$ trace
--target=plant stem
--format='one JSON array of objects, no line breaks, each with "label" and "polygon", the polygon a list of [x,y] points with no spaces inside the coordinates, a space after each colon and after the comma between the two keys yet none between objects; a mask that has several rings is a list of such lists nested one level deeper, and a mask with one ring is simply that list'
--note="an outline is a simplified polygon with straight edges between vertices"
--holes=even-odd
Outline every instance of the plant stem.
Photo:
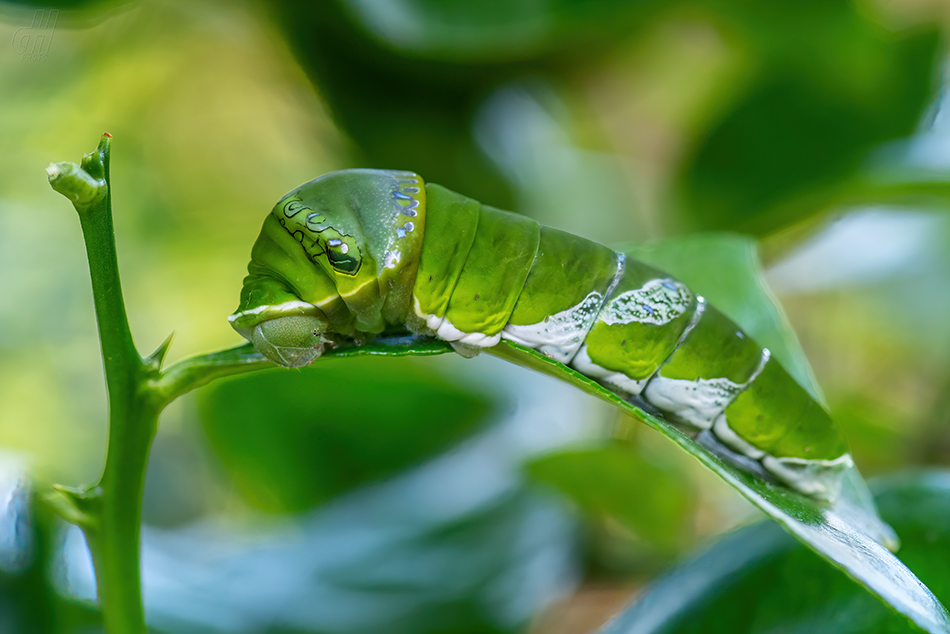
[{"label": "plant stem", "polygon": [[105,182],[104,195],[90,205],[81,208],[77,205],[90,271],[93,293],[111,409],[113,413],[128,406],[128,396],[147,368],[134,345],[128,322],[121,286],[117,260],[111,205],[110,159],[111,137],[103,134],[99,147],[84,160],[84,168],[102,169],[102,178]]},{"label": "plant stem", "polygon": [[142,496],[149,450],[157,425],[159,411],[140,401],[123,410],[123,415],[111,416],[109,444],[105,468],[96,488],[100,495],[99,512],[92,529],[85,531],[96,571],[99,600],[106,632],[138,634],[146,631],[141,593],[140,570],[140,532]]},{"label": "plant stem", "polygon": [[139,389],[150,370],[135,348],[129,326],[120,283],[111,208],[110,160],[111,136],[103,135],[97,149],[84,158],[82,168],[99,188],[90,201],[75,201],[87,253],[110,406],[109,439],[105,466],[99,482],[87,498],[96,502],[85,509],[90,516],[85,531],[95,567],[99,598],[106,631],[111,633],[140,634],[146,631],[141,596],[139,565],[139,545],[142,492],[149,449],[156,429],[159,411]]},{"label": "plant stem", "polygon": [[152,388],[165,405],[171,402],[181,395],[204,385],[218,378],[265,368],[273,368],[273,364],[256,351],[249,342],[235,347],[183,359],[162,372],[159,378],[153,382]]},{"label": "plant stem", "polygon": [[272,365],[247,346],[185,359],[163,374],[161,365],[170,340],[145,360],[135,348],[124,303],[117,260],[111,204],[110,161],[111,136],[104,134],[96,150],[85,156],[81,166],[66,162],[49,166],[50,185],[72,201],[78,213],[87,253],[109,399],[109,439],[104,468],[98,484],[79,491],[59,486],[50,498],[63,517],[82,527],[92,556],[103,623],[108,634],[142,634],[146,632],[140,580],[140,532],[143,490],[150,447],[156,431],[160,412],[178,396],[218,377]]}]

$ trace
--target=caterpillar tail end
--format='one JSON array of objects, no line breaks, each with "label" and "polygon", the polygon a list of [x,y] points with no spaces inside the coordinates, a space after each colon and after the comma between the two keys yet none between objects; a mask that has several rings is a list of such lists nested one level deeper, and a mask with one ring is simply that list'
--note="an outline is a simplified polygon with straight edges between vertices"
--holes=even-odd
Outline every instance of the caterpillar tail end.
[{"label": "caterpillar tail end", "polygon": [[833,460],[810,460],[795,458],[776,458],[766,454],[761,460],[763,467],[785,485],[829,507],[835,507],[841,495],[843,474],[849,469],[854,468],[854,463],[849,453]]}]

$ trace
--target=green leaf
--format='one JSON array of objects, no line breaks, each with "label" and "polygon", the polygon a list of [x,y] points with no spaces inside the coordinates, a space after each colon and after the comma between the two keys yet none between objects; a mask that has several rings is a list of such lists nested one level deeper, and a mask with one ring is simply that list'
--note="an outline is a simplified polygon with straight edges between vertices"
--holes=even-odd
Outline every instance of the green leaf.
[{"label": "green leaf", "polygon": [[341,358],[371,356],[387,356],[391,357],[414,356],[431,356],[454,352],[450,343],[440,340],[412,335],[404,336],[382,337],[363,345],[355,345],[350,342],[338,348],[330,350],[324,353],[324,358]]},{"label": "green leaf", "polygon": [[[782,487],[767,482],[724,461],[671,424],[636,407],[584,376],[551,360],[536,352],[508,341],[489,350],[491,354],[564,380],[616,406],[663,434],[732,486],[763,512],[828,561],[839,567],[881,599],[931,633],[950,632],[950,617],[937,599],[898,559],[879,543],[889,540],[888,529],[863,510],[844,500],[834,509],[823,508],[811,500]],[[853,470],[849,477],[860,478]]]},{"label": "green leaf", "polygon": [[[871,634],[909,631],[907,619],[889,610],[843,574],[827,566],[819,557],[770,523],[761,523],[735,532],[654,584],[652,588],[602,630],[602,634],[677,634],[719,632],[778,632],[820,634]],[[891,476],[876,483],[876,500],[885,519],[896,529],[902,540],[901,559],[945,602],[950,601],[950,471]],[[927,631],[946,631],[945,623],[932,623]]]},{"label": "green leaf", "polygon": [[825,209],[836,188],[855,174],[877,146],[893,139],[908,136],[915,130],[935,94],[940,36],[934,29],[897,33],[864,17],[849,1],[803,2],[788,0],[766,3],[699,1],[706,7],[752,68],[741,94],[736,95],[729,109],[708,123],[681,169],[678,186],[684,213],[693,226],[704,229],[723,229],[766,234]]},{"label": "green leaf", "polygon": [[[661,418],[646,412],[580,374],[528,349],[507,342],[490,350],[492,354],[560,378],[618,407],[666,436],[727,482],[761,510],[826,559],[841,568],[882,599],[932,632],[941,632],[950,622],[943,607],[896,558],[881,545],[892,540],[889,529],[878,520],[864,502],[863,483],[855,470],[848,474],[846,485],[849,494],[833,509],[823,508],[812,500],[770,483],[719,458],[695,440]],[[732,318],[761,344],[773,348],[776,356],[804,386],[817,389],[801,349],[764,281],[758,263],[754,240],[727,234],[710,234],[669,240],[637,250],[633,255],[674,274]]]},{"label": "green leaf", "polygon": [[[401,359],[348,358],[344,360],[328,358],[300,371],[273,369],[219,382],[201,393],[200,417],[213,447],[240,490],[256,505],[270,511],[289,512],[306,510],[359,485],[384,478],[439,451],[462,438],[485,422],[493,410],[489,399],[456,386],[440,378],[435,370]],[[379,344],[337,353],[341,356],[403,354],[441,348],[424,341],[396,349]]]},{"label": "green leaf", "polygon": [[925,168],[903,165],[891,160],[860,173],[842,189],[839,198],[831,202],[837,207],[882,204],[898,207],[929,207],[945,210],[950,209],[950,172],[944,169]]}]

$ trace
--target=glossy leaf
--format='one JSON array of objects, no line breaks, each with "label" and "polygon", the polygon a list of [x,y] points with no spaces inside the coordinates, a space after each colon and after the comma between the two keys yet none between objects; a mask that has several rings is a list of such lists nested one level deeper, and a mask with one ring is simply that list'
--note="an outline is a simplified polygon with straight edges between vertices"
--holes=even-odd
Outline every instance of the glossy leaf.
[{"label": "glossy leaf", "polygon": [[[931,633],[950,631],[950,618],[941,604],[882,543],[893,543],[893,535],[865,503],[863,483],[855,470],[850,473],[846,484],[849,494],[833,509],[823,508],[812,500],[770,483],[724,460],[672,425],[632,403],[623,400],[590,379],[534,351],[507,341],[486,351],[496,356],[556,377],[613,404],[666,436],[727,482],[767,515],[776,520],[810,548],[841,569],[899,612]],[[725,234],[676,239],[638,250],[634,255],[663,268],[690,284],[691,288],[719,306],[759,341],[775,347],[777,356],[791,368],[796,367],[803,385],[816,387],[794,335],[787,326],[762,277],[753,240]]]},{"label": "glossy leaf", "polygon": [[[910,628],[906,618],[889,610],[844,575],[828,567],[815,554],[770,523],[762,523],[737,531],[658,581],[642,596],[603,629],[601,634],[674,634],[728,632],[797,632],[846,634],[877,634],[905,632]],[[891,476],[876,483],[876,500],[884,518],[893,525],[902,540],[901,558],[944,602],[950,600],[950,471]]]},{"label": "glossy leaf", "polygon": [[517,363],[521,357],[509,354],[513,348],[531,357],[524,365],[560,378],[604,400],[612,403],[666,436],[722,478],[768,516],[776,520],[790,532],[833,564],[841,568],[898,611],[912,619],[928,632],[950,632],[950,620],[945,609],[926,587],[922,585],[910,571],[880,543],[889,541],[891,532],[866,510],[842,501],[835,509],[822,508],[813,501],[763,480],[724,461],[697,442],[667,422],[618,397],[587,378],[535,352],[508,342],[493,349],[490,353]]},{"label": "glossy leaf", "polygon": [[[527,353],[529,360],[524,365],[560,378],[619,407],[672,440],[735,488],[752,503],[833,564],[843,569],[878,596],[931,632],[940,632],[950,625],[946,611],[927,589],[881,544],[893,540],[889,528],[882,524],[864,501],[863,483],[855,470],[848,475],[848,494],[834,509],[823,508],[811,500],[765,481],[724,461],[698,442],[662,419],[620,398],[577,372],[555,363],[543,356],[510,343],[491,349],[491,353],[517,363],[522,357],[511,353],[512,349]],[[753,240],[731,235],[708,235],[670,240],[639,250],[633,254],[676,275],[713,304],[719,306],[761,344],[775,347],[777,357],[790,368],[796,368],[796,377],[803,385],[815,387],[807,362],[762,277]]]}]

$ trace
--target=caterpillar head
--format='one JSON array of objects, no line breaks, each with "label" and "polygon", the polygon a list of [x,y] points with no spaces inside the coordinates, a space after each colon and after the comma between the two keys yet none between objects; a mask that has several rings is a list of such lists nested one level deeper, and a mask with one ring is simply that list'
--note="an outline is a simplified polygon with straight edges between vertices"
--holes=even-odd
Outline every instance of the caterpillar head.
[{"label": "caterpillar head", "polygon": [[252,252],[238,310],[228,318],[234,328],[272,362],[298,368],[320,355],[331,335],[373,334],[405,318],[421,248],[426,192],[421,178],[410,172],[357,169],[332,172],[298,187],[279,201],[268,216]]}]

